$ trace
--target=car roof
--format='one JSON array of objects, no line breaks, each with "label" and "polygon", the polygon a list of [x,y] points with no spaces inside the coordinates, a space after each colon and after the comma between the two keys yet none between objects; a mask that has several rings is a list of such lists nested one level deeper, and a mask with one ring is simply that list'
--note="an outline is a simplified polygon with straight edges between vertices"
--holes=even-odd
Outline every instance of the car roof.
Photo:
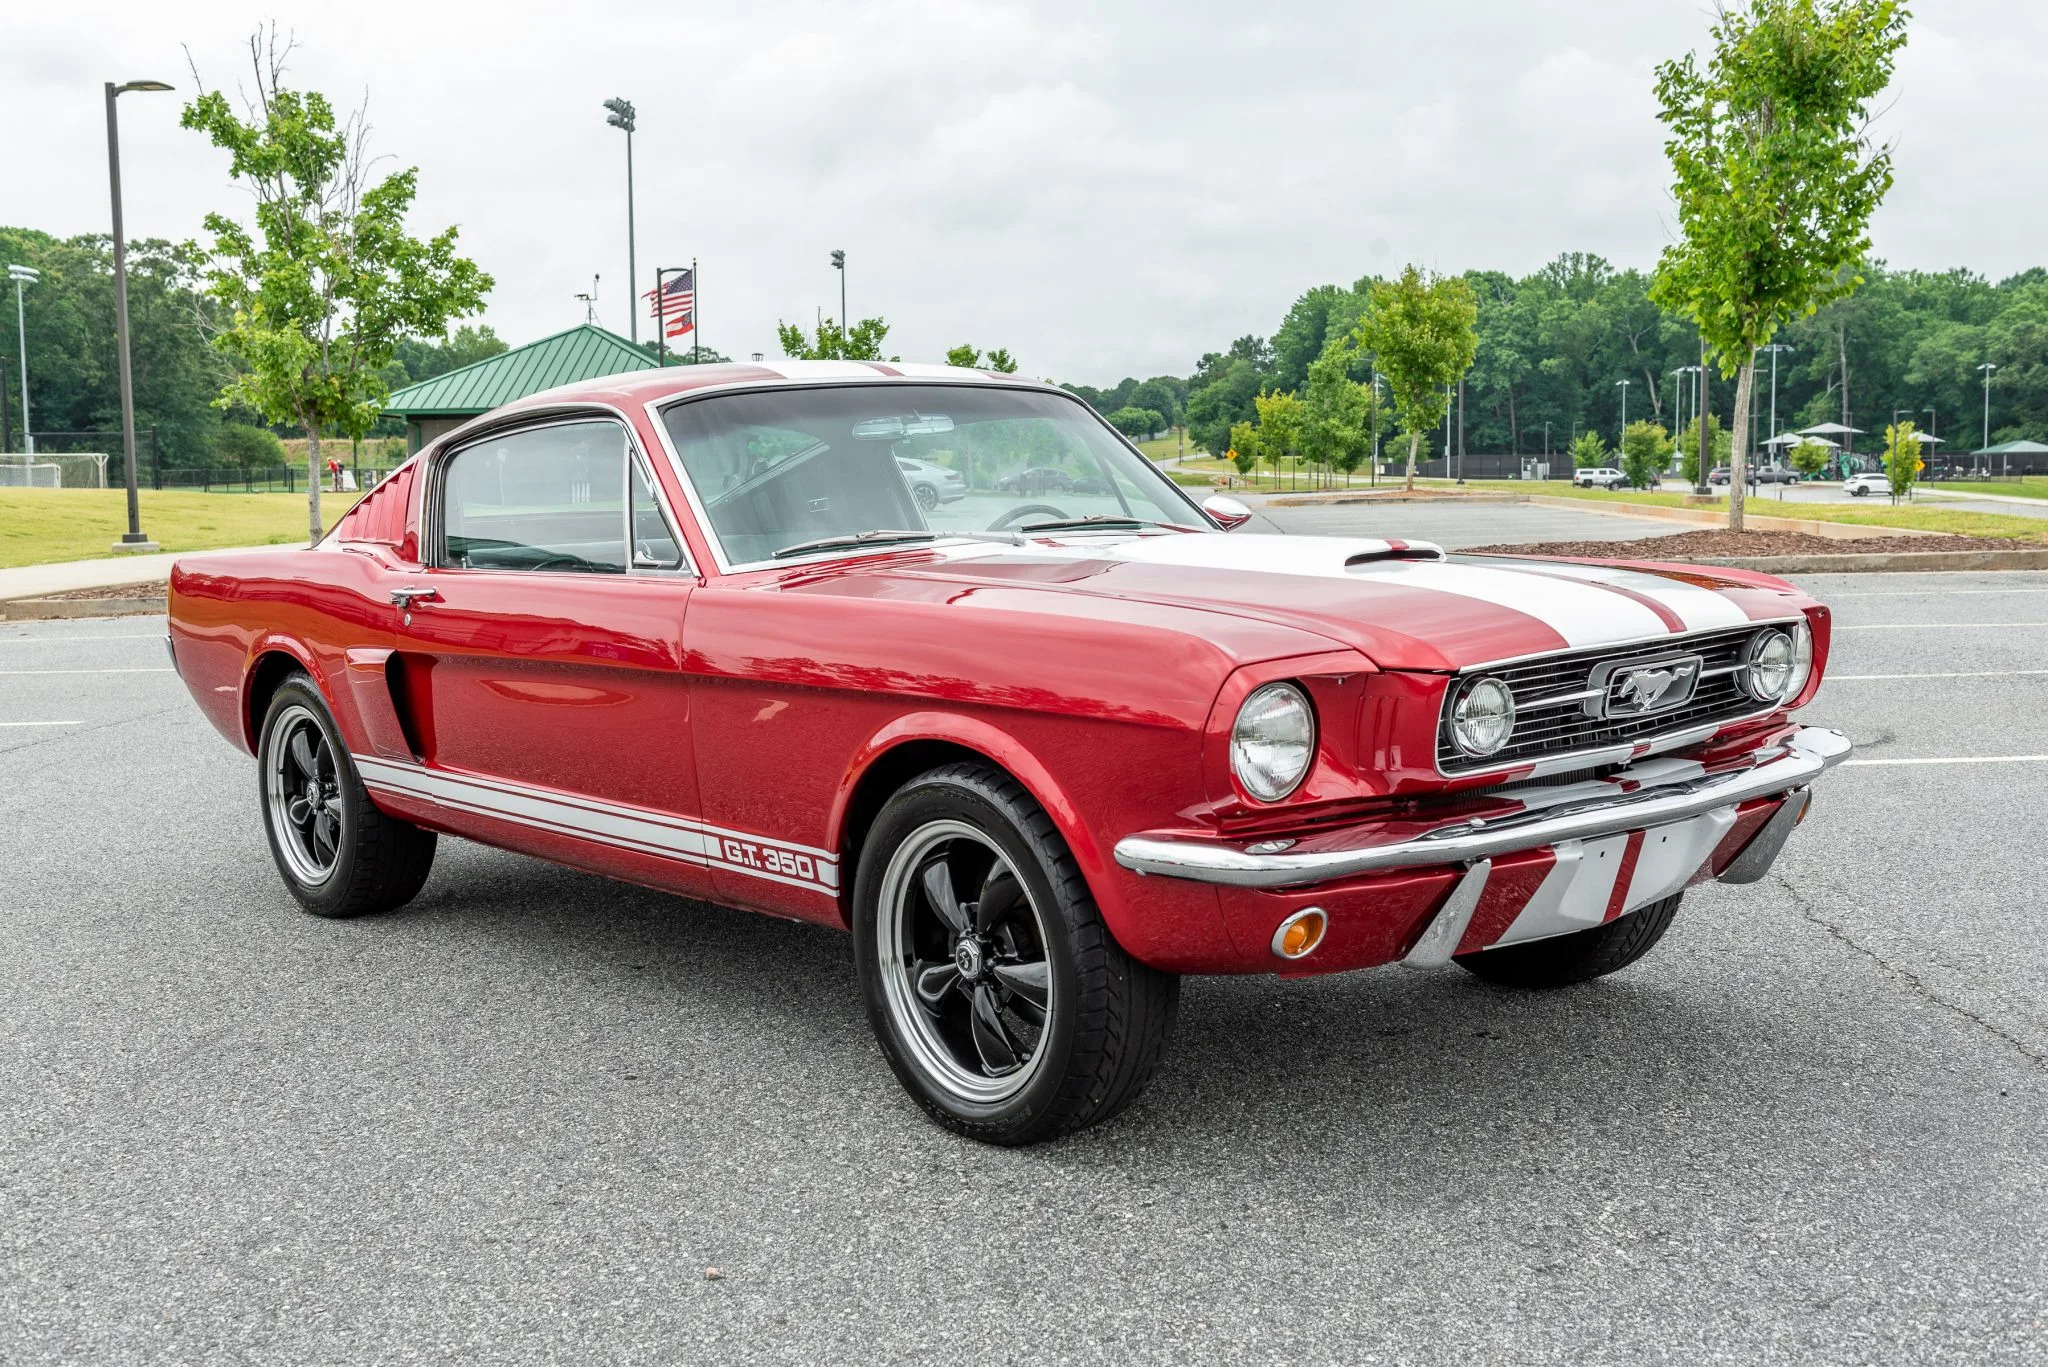
[{"label": "car roof", "polygon": [[904,382],[993,384],[1065,393],[1049,382],[996,371],[927,363],[895,361],[787,360],[744,362],[652,368],[593,379],[544,390],[505,405],[498,414],[584,402],[623,408],[636,407],[687,393],[749,388]]}]

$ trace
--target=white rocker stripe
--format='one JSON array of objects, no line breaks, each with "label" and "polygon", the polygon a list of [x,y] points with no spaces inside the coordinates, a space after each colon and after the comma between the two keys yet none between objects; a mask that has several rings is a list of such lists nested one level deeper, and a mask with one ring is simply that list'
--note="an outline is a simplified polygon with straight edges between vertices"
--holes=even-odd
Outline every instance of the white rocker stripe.
[{"label": "white rocker stripe", "polygon": [[535,829],[700,866],[726,869],[776,883],[836,895],[839,883],[839,857],[817,848],[718,827],[666,813],[506,782],[357,755],[351,757],[366,786],[375,791],[426,800],[448,809],[482,815]]}]

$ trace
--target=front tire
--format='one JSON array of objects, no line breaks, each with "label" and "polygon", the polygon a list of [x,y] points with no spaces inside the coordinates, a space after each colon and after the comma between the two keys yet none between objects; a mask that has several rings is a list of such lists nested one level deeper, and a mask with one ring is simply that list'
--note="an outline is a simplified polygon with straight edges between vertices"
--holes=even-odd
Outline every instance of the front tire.
[{"label": "front tire", "polygon": [[1541,990],[1565,987],[1615,972],[1641,958],[1660,941],[1675,917],[1683,894],[1674,895],[1597,927],[1560,936],[1455,957],[1454,963],[1479,977],[1501,986]]},{"label": "front tire", "polygon": [[860,854],[854,913],[855,953],[870,1021],[896,1077],[938,1125],[969,1137],[1002,1145],[1027,1145],[1106,1120],[1133,1101],[1160,1063],[1177,1009],[1179,979],[1130,959],[1104,926],[1084,879],[1048,816],[1014,779],[981,764],[961,763],[928,772],[895,794],[877,817]]},{"label": "front tire", "polygon": [[389,910],[407,903],[419,892],[431,868],[436,846],[435,833],[381,812],[371,802],[321,694],[303,673],[290,676],[273,694],[259,734],[258,765],[260,803],[271,853],[288,888],[306,911],[325,917],[350,917]]}]

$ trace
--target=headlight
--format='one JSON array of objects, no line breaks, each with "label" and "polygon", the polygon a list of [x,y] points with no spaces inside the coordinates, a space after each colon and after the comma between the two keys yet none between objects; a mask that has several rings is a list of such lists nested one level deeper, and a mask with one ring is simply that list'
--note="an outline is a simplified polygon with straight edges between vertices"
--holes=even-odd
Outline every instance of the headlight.
[{"label": "headlight", "polygon": [[1811,636],[1802,622],[1791,633],[1774,629],[1763,632],[1753,639],[1746,651],[1740,677],[1744,689],[1758,701],[1779,702],[1793,696],[1811,669]]},{"label": "headlight", "polygon": [[1307,699],[1300,689],[1291,683],[1271,683],[1254,690],[1242,705],[1233,726],[1230,754],[1233,773],[1248,792],[1263,801],[1275,801],[1291,793],[1305,777],[1313,758],[1315,746],[1315,720]]},{"label": "headlight", "polygon": [[1512,692],[1504,682],[1494,678],[1483,678],[1463,686],[1452,708],[1451,732],[1453,740],[1466,755],[1479,759],[1495,754],[1506,745],[1512,734],[1515,722],[1515,705]]}]

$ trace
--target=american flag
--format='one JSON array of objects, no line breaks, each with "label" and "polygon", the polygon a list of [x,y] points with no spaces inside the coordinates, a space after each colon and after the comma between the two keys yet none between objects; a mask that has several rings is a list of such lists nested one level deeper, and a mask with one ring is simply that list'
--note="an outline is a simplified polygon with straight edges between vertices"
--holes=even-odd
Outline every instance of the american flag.
[{"label": "american flag", "polygon": [[643,296],[652,302],[652,312],[663,327],[667,338],[672,339],[686,335],[694,329],[695,287],[693,268],[674,273],[658,290],[650,290]]}]

